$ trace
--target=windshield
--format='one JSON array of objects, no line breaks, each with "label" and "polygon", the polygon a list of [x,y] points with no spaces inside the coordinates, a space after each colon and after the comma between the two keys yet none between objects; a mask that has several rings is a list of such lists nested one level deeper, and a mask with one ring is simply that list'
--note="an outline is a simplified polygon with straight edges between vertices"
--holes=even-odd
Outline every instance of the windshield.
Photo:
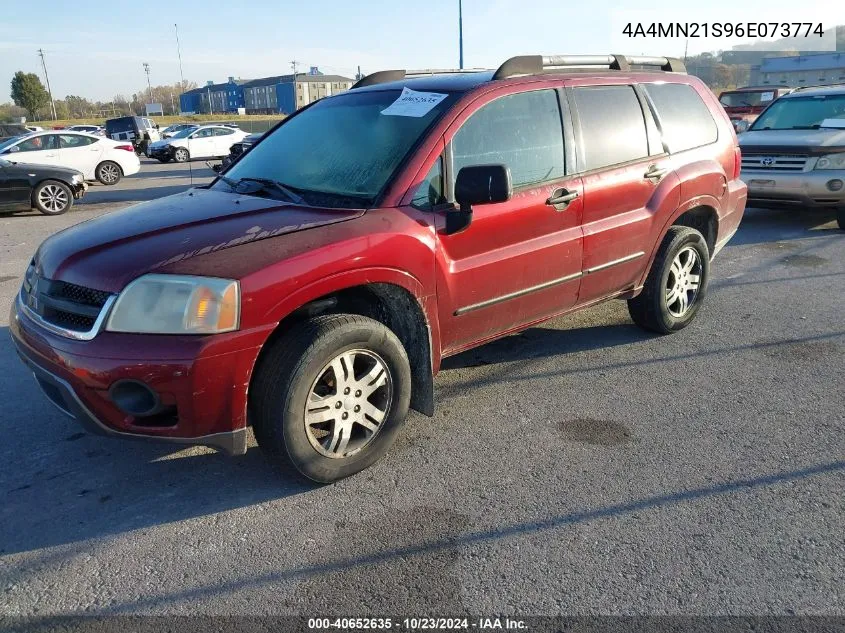
[{"label": "windshield", "polygon": [[719,98],[720,103],[726,107],[762,107],[766,106],[774,100],[776,96],[775,91],[748,91],[726,92],[721,94]]},{"label": "windshield", "polygon": [[[448,95],[431,107],[427,105],[414,116],[383,114],[383,110],[395,102],[401,94],[399,90],[374,92],[359,92],[353,91],[319,101],[283,124],[249,151],[225,175],[230,182],[246,178],[257,178],[275,181],[299,193],[308,203],[330,206],[333,201],[321,202],[323,197],[346,198],[370,205],[378,196],[408,153],[426,131],[448,108],[453,96]],[[225,182],[219,181],[213,187],[227,188]]]},{"label": "windshield", "polygon": [[845,94],[823,95],[785,98],[777,101],[760,116],[751,127],[750,130],[813,129],[819,127],[824,119],[845,119]]},{"label": "windshield", "polygon": [[172,136],[170,137],[173,139],[178,139],[185,138],[195,131],[196,128],[188,127],[181,130]]},{"label": "windshield", "polygon": [[23,136],[16,136],[1,142],[0,143],[0,151],[4,150],[10,146],[15,144],[23,138]]}]

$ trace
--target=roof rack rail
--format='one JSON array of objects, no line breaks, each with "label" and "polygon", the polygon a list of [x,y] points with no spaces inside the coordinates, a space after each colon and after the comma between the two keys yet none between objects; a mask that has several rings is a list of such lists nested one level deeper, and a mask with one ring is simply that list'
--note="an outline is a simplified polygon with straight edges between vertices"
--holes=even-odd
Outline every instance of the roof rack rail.
[{"label": "roof rack rail", "polygon": [[470,69],[430,69],[408,70],[401,69],[380,71],[367,75],[353,84],[352,89],[377,84],[394,81],[399,81],[407,77],[440,74],[448,74],[471,73],[483,71],[488,69],[475,68]]},{"label": "roof rack rail", "polygon": [[839,88],[845,86],[845,83],[841,82],[838,82],[830,84],[818,84],[806,86],[802,86],[794,88],[793,91],[794,92],[805,90],[831,87],[832,88]]},{"label": "roof rack rail", "polygon": [[658,66],[662,71],[686,73],[684,63],[675,58],[652,56],[594,55],[554,55],[550,56],[534,55],[512,57],[504,62],[496,71],[493,76],[493,80],[499,80],[518,75],[539,74],[552,69],[563,68],[582,68],[594,66],[606,66],[611,70],[630,71],[632,65],[645,66]]}]

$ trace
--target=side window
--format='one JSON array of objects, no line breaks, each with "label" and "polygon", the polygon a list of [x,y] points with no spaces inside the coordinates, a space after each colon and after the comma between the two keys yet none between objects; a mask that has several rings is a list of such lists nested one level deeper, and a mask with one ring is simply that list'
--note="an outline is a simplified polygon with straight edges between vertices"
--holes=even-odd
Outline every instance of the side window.
[{"label": "side window", "polygon": [[513,187],[517,187],[557,179],[564,175],[564,151],[560,109],[556,92],[552,90],[539,90],[501,97],[483,106],[468,119],[452,139],[453,162],[455,175],[465,166],[485,164],[503,164],[510,168]]},{"label": "side window", "polygon": [[632,86],[597,86],[573,89],[574,100],[580,122],[582,149],[585,161],[584,170],[588,171],[647,157],[649,153],[645,121],[641,106]]},{"label": "side window", "polygon": [[225,136],[230,135],[234,133],[234,130],[230,128],[214,128],[214,135],[217,136]]},{"label": "side window", "polygon": [[442,158],[438,157],[412,198],[411,205],[420,210],[429,210],[440,204],[445,203],[445,197],[443,191],[443,181]]},{"label": "side window", "polygon": [[29,151],[40,151],[45,150],[58,149],[58,136],[51,134],[49,135],[38,136],[27,139],[17,145],[20,151],[24,152]]},{"label": "side window", "polygon": [[79,135],[59,135],[60,145],[61,148],[66,149],[88,146],[96,141],[96,139]]},{"label": "side window", "polygon": [[662,128],[663,138],[670,151],[675,152],[702,146],[716,141],[718,136],[717,126],[709,109],[692,86],[685,84],[644,84],[643,88],[651,101]]},{"label": "side window", "polygon": [[191,135],[191,138],[206,138],[212,136],[213,129],[209,128],[204,129],[200,130]]}]

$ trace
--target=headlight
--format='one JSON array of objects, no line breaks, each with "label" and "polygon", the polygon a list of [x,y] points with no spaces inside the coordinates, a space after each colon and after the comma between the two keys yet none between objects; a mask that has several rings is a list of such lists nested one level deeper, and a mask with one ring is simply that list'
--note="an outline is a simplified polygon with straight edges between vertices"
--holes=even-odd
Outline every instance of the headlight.
[{"label": "headlight", "polygon": [[173,334],[203,334],[227,332],[238,329],[240,312],[239,282],[225,279],[161,274],[147,274],[133,281],[120,293],[109,318],[106,329],[115,332]]},{"label": "headlight", "polygon": [[845,153],[836,153],[822,156],[817,160],[815,169],[820,170],[845,170]]},{"label": "headlight", "polygon": [[83,176],[82,176],[78,174],[75,174],[71,176],[71,182],[75,184],[79,184],[79,183],[83,182]]}]

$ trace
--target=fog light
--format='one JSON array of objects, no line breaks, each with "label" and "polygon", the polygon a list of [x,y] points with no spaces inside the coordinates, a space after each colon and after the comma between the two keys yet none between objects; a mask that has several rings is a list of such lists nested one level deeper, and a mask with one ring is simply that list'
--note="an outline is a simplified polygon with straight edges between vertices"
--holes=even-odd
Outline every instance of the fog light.
[{"label": "fog light", "polygon": [[145,384],[135,380],[121,380],[114,383],[109,390],[109,394],[115,405],[125,413],[137,417],[152,416],[161,410],[161,404],[158,394]]},{"label": "fog light", "polygon": [[843,181],[840,179],[834,179],[827,181],[826,186],[830,191],[835,192],[840,191],[843,187]]}]

